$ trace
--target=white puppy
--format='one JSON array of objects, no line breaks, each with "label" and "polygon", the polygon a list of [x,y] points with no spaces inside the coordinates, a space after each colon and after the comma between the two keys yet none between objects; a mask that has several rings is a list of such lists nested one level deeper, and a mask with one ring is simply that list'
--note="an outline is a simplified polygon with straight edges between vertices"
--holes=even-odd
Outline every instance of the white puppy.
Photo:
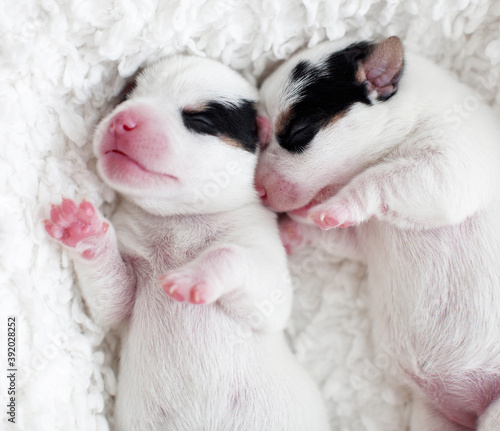
[{"label": "white puppy", "polygon": [[101,177],[124,197],[110,223],[104,220],[87,201],[78,205],[67,199],[53,208],[46,226],[48,233],[64,245],[72,257],[85,299],[94,317],[104,324],[121,327],[122,337],[116,415],[118,430],[297,431],[328,430],[326,413],[320,396],[312,381],[300,367],[286,345],[282,331],[290,314],[292,292],[274,213],[263,207],[254,189],[253,176],[257,160],[256,90],[235,72],[214,61],[192,57],[173,57],[147,67],[139,77],[131,96],[100,123],[95,134],[94,147]]},{"label": "white puppy", "polygon": [[[412,422],[412,431],[500,430],[500,128],[490,109],[480,102],[481,97],[457,82],[450,75],[424,59],[410,54],[404,55],[400,39],[392,37],[377,43],[362,42],[349,45],[329,42],[297,54],[275,71],[262,85],[261,103],[271,122],[272,138],[262,149],[256,173],[256,184],[262,198],[277,211],[286,212],[295,220],[317,225],[323,229],[340,228],[323,234],[345,247],[350,257],[360,259],[367,264],[369,289],[371,293],[375,344],[391,352],[396,363],[414,389],[416,399]],[[313,242],[321,239],[321,229],[304,225],[291,226],[289,221],[283,234],[291,246],[298,240]]]}]

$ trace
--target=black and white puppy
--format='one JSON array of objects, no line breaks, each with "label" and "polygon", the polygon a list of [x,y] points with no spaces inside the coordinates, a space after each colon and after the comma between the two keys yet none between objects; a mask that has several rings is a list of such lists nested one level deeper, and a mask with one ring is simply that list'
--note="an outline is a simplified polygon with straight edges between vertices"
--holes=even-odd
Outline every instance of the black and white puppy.
[{"label": "black and white puppy", "polygon": [[416,397],[411,431],[500,430],[500,129],[498,120],[477,94],[457,82],[452,76],[421,57],[404,53],[401,41],[395,36],[378,43],[364,42],[350,44],[329,42],[297,54],[281,66],[264,82],[261,92],[263,111],[271,120],[272,137],[261,152],[256,174],[256,184],[263,199],[276,211],[289,213],[294,220],[319,226],[323,229],[342,228],[325,233],[311,226],[287,224],[284,236],[291,246],[299,240],[314,242],[326,234],[345,247],[349,256],[367,262],[376,344],[387,348],[413,388]]},{"label": "black and white puppy", "polygon": [[286,345],[282,331],[290,314],[292,291],[275,215],[262,205],[254,188],[253,179],[257,158],[258,136],[255,105],[258,92],[237,73],[212,60],[180,56],[166,59],[146,68],[139,78],[131,96],[100,123],[95,134],[94,148],[100,174],[105,182],[123,197],[111,223],[107,221],[86,200],[79,204],[67,199],[52,209],[46,228],[50,235],[64,245],[73,260],[83,294],[94,317],[103,324],[119,327],[122,335],[116,415],[118,431],[236,431],[325,431],[329,429],[321,397],[312,381],[300,367]]}]

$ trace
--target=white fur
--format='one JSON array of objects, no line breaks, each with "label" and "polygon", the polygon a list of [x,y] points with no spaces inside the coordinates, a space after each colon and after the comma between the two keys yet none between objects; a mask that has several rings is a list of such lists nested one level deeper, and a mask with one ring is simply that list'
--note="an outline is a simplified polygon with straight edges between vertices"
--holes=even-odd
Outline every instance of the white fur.
[{"label": "white fur", "polygon": [[[279,194],[279,184],[286,183],[291,196],[277,196],[275,207],[284,212],[304,207],[326,186],[339,186],[340,190],[309,210],[308,214],[333,214],[338,221],[354,223],[354,227],[322,233],[316,228],[299,226],[300,234],[314,241],[321,241],[328,237],[347,247],[350,256],[367,263],[375,344],[393,356],[395,363],[419,394],[415,379],[456,382],[456,388],[448,387],[450,391],[466,395],[475,385],[464,380],[469,371],[496,378],[498,391],[500,367],[500,246],[500,194],[500,131],[497,119],[477,94],[454,80],[451,75],[422,58],[408,53],[398,92],[387,102],[375,102],[373,106],[357,104],[344,117],[320,131],[302,154],[292,154],[280,147],[274,137],[260,158],[256,177],[271,179],[267,185],[268,195]],[[306,58],[315,62],[343,46],[327,43],[296,54],[263,83],[261,94],[262,108],[274,124],[279,114],[293,103],[294,91],[288,87],[288,74],[300,60]],[[433,411],[435,400],[420,401],[413,416],[412,431],[448,431],[461,429]],[[492,404],[479,421],[479,431],[499,431],[499,402]],[[296,220],[311,223],[306,218],[294,216]]]},{"label": "white fur", "polygon": [[[297,364],[285,342],[282,331],[289,317],[292,295],[284,251],[279,238],[274,214],[260,204],[253,187],[253,173],[258,156],[242,149],[229,146],[218,137],[193,133],[184,127],[180,113],[181,108],[216,99],[236,104],[240,98],[256,100],[256,91],[233,71],[212,60],[176,56],[145,69],[131,98],[102,121],[95,135],[95,149],[102,178],[124,196],[106,234],[100,237],[83,240],[73,249],[69,248],[86,302],[95,318],[102,323],[119,328],[122,336],[119,383],[116,405],[117,430],[191,430],[320,431],[328,429],[325,409],[319,393],[308,376]],[[114,115],[137,105],[153,108],[165,121],[158,126],[168,138],[169,158],[162,170],[178,177],[179,182],[161,183],[149,189],[109,179],[100,159],[103,134]],[[206,304],[179,303],[161,290],[159,277],[165,274],[175,278],[181,283],[206,283],[215,296]],[[199,199],[205,183],[216,180],[222,171],[231,177],[219,185],[219,192],[207,199]],[[86,260],[79,254],[90,246],[96,256]]]}]

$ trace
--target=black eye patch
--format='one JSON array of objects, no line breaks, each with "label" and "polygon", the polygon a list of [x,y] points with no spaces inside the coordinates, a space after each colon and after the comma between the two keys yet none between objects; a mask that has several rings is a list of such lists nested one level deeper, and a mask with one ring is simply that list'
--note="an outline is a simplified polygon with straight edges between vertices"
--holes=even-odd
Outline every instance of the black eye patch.
[{"label": "black eye patch", "polygon": [[189,112],[183,111],[182,115],[184,124],[189,130],[197,133],[204,134],[217,135],[217,130],[214,124],[211,119],[212,116],[205,112]]},{"label": "black eye patch", "polygon": [[294,152],[299,153],[304,151],[308,144],[314,137],[319,130],[318,124],[312,117],[305,117],[295,120],[297,121],[292,120],[278,138],[278,139],[286,143],[287,150]]},{"label": "black eye patch", "polygon": [[373,45],[367,42],[361,42],[350,46],[327,57],[324,62],[314,65],[306,60],[298,63],[292,71],[289,79],[291,84],[299,83],[298,100],[291,106],[288,120],[277,132],[277,139],[280,146],[292,153],[300,153],[304,151],[320,129],[324,127],[334,118],[347,112],[353,104],[358,103],[371,104],[366,86],[358,81],[356,75],[359,63],[369,55]]},{"label": "black eye patch", "polygon": [[203,110],[199,111],[193,111],[183,110],[181,114],[185,127],[192,132],[200,134],[206,134],[216,136],[224,136],[238,143],[239,146],[250,152],[255,153],[258,142],[258,137],[256,123],[256,117],[257,113],[253,102],[243,99],[237,104],[225,104],[214,101],[209,102]]}]

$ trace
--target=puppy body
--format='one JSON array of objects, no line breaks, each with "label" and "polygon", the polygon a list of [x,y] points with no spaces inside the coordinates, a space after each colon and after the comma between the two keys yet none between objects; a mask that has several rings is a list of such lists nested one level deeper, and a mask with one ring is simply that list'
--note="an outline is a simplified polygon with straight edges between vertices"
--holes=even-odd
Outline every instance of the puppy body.
[{"label": "puppy body", "polygon": [[[310,241],[335,241],[348,252],[347,256],[364,261],[368,267],[368,280],[371,293],[375,344],[391,354],[415,391],[415,409],[412,419],[412,431],[444,431],[474,429],[491,431],[500,430],[500,268],[498,264],[500,253],[499,201],[500,135],[498,121],[475,93],[453,80],[451,76],[426,60],[410,54],[405,55],[403,68],[402,48],[397,38],[389,38],[379,44],[355,44],[348,47],[329,42],[296,55],[267,79],[262,88],[262,103],[274,129],[274,137],[261,154],[255,182],[273,209],[287,212],[297,221],[315,224],[323,229],[338,228],[327,233],[305,225],[295,226],[295,233]],[[336,106],[312,96],[316,83],[332,85],[324,94],[338,101]]]},{"label": "puppy body", "polygon": [[[126,202],[112,220],[122,242],[121,255],[134,262],[137,281],[133,312],[125,328],[122,349],[116,415],[120,430],[150,429],[155,430],[261,430],[308,430],[308,421],[317,421],[317,429],[326,429],[320,399],[310,380],[296,363],[283,339],[282,329],[288,317],[291,293],[284,277],[284,261],[276,256],[283,254],[277,239],[274,217],[255,203],[224,214],[171,217],[153,216]],[[235,265],[234,290],[213,303],[204,305],[177,303],[166,296],[159,286],[158,276],[178,268],[187,269],[192,261],[208,250],[218,248],[230,244],[249,250],[244,257],[247,262],[231,262],[231,256],[221,256],[218,262],[207,262],[221,277],[229,265]],[[239,276],[244,277],[248,277],[243,286],[236,284]],[[252,220],[255,229],[249,229],[248,220]],[[133,233],[128,233],[133,223]]]},{"label": "puppy body", "polygon": [[318,390],[294,359],[285,342],[282,331],[290,313],[292,292],[283,249],[278,235],[275,216],[261,205],[253,187],[253,173],[256,165],[255,92],[241,77],[218,63],[205,59],[175,57],[146,68],[130,98],[101,122],[96,132],[94,146],[100,172],[105,181],[123,196],[110,224],[85,201],[78,205],[68,199],[52,209],[51,220],[46,222],[47,232],[65,245],[73,259],[84,297],[94,317],[103,324],[120,328],[122,339],[116,418],[118,430],[221,430],[328,430],[326,415]]}]

